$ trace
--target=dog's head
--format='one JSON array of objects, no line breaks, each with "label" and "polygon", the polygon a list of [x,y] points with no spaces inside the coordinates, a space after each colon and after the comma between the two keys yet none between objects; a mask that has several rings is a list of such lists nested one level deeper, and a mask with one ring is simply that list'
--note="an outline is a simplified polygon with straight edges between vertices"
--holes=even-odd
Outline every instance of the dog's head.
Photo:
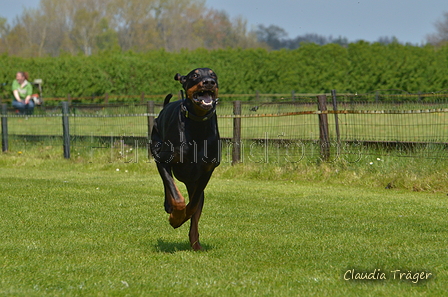
[{"label": "dog's head", "polygon": [[179,73],[175,75],[174,79],[179,81],[182,85],[186,93],[186,97],[198,108],[203,111],[207,111],[213,108],[216,103],[218,96],[218,80],[217,76],[214,71],[208,68],[198,68],[193,70],[185,76],[180,75]]}]

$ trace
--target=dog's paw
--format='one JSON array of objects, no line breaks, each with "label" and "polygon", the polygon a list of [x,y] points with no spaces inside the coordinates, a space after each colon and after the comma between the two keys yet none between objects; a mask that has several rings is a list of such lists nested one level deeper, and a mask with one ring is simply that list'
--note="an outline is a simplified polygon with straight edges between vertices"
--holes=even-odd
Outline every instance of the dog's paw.
[{"label": "dog's paw", "polygon": [[181,226],[186,220],[186,210],[185,208],[180,210],[173,209],[170,215],[169,220],[170,224],[173,228],[177,228]]},{"label": "dog's paw", "polygon": [[203,250],[202,246],[200,245],[199,241],[197,241],[193,243],[192,242],[191,246],[194,251],[199,251]]}]

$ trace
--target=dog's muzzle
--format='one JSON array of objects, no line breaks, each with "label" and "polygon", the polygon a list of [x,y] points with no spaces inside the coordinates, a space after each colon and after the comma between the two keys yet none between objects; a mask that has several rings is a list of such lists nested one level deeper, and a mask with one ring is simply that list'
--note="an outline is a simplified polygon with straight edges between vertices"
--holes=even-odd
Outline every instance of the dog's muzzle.
[{"label": "dog's muzzle", "polygon": [[205,109],[210,109],[215,101],[216,99],[215,92],[206,90],[204,91],[200,91],[193,94],[193,100],[195,100],[198,105]]},{"label": "dog's muzzle", "polygon": [[202,82],[202,88],[194,93],[193,94],[193,100],[202,108],[206,110],[208,110],[212,108],[217,98],[216,93],[216,84],[215,80],[211,79],[207,79]]}]

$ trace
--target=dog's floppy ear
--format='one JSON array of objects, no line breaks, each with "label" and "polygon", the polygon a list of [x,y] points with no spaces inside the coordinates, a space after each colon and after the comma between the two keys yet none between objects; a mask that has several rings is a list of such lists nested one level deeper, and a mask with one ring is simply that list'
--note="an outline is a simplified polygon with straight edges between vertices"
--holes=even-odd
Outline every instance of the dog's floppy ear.
[{"label": "dog's floppy ear", "polygon": [[181,75],[178,73],[174,76],[174,79],[178,81],[182,84],[185,83],[186,79],[186,77]]}]

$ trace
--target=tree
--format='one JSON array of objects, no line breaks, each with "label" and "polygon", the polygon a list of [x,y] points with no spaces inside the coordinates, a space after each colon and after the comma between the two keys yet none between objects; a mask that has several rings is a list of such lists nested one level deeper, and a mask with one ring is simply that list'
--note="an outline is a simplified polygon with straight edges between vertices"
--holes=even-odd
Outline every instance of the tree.
[{"label": "tree", "polygon": [[9,48],[8,44],[8,40],[7,38],[11,30],[6,18],[2,17],[0,17],[0,53],[4,52],[8,52]]},{"label": "tree", "polygon": [[437,32],[433,34],[428,35],[426,39],[428,43],[435,45],[442,45],[448,42],[448,12],[445,12],[442,19],[437,21],[435,24],[436,30]]},{"label": "tree", "polygon": [[241,17],[231,20],[225,11],[210,9],[203,13],[204,26],[200,29],[201,38],[203,41],[203,46],[208,49],[214,49],[231,47],[234,48],[238,47],[243,48],[259,47],[261,44],[257,42],[256,36],[254,32],[248,32],[247,27],[247,21]]},{"label": "tree", "polygon": [[64,41],[68,39],[69,29],[68,25],[69,21],[69,3],[64,0],[41,0],[39,4],[39,13],[42,15],[41,20],[45,25],[46,30],[45,39],[40,55],[45,55],[55,56],[59,55],[61,50],[67,50],[64,46]]},{"label": "tree", "polygon": [[298,48],[300,47],[302,43],[310,43],[320,45],[324,45],[328,43],[331,43],[332,37],[328,38],[314,33],[308,33],[306,34],[297,36],[296,38],[288,40],[288,41],[284,43],[286,44],[288,48],[293,49]]},{"label": "tree", "polygon": [[110,6],[113,23],[112,28],[116,31],[120,47],[124,51],[133,50],[137,52],[146,51],[152,49],[157,48],[157,43],[158,37],[156,15],[159,13],[156,7],[158,1],[154,0],[113,0]]},{"label": "tree", "polygon": [[259,41],[262,42],[266,43],[269,47],[275,50],[278,49],[285,47],[285,39],[286,39],[288,35],[286,31],[282,28],[278,26],[274,25],[269,25],[271,26],[266,27],[263,25],[259,25],[257,31],[256,29],[256,34]]},{"label": "tree", "polygon": [[84,8],[76,10],[73,20],[73,26],[70,32],[70,37],[77,49],[81,50],[85,55],[92,55],[95,45],[94,44],[94,40],[97,35],[99,30],[98,25],[100,21],[100,15],[98,11],[89,11]]},{"label": "tree", "polygon": [[27,54],[33,56],[42,56],[44,47],[47,37],[48,30],[49,26],[45,16],[41,10],[35,9],[25,9],[21,17],[21,24],[23,24],[27,34],[28,48],[32,51]]},{"label": "tree", "polygon": [[247,30],[247,21],[243,17],[239,16],[234,19],[229,23],[231,32],[229,36],[229,41],[221,46],[228,47],[252,48],[258,47],[262,47],[264,44],[259,43],[257,39],[256,33],[251,31],[249,33]]},{"label": "tree", "polygon": [[44,0],[40,0],[39,7],[35,9],[25,9],[22,15],[17,18],[10,28],[4,19],[0,20],[0,51],[19,56],[57,56],[62,53],[91,55],[104,50],[120,49],[126,51],[145,52],[156,49],[164,49],[168,51],[178,51],[182,49],[192,50],[198,48],[214,49],[230,47],[237,47],[244,48],[260,46],[255,37],[255,32],[247,32],[247,22],[241,17],[231,20],[225,12],[208,9],[205,5],[205,0]]},{"label": "tree", "polygon": [[160,35],[162,47],[169,51],[177,51],[183,49],[194,49],[198,47],[203,47],[203,43],[200,37],[200,30],[204,25],[202,17],[202,13],[205,9],[204,5],[204,1],[198,0],[161,0],[157,8],[156,20],[157,22],[157,29]]},{"label": "tree", "polygon": [[112,50],[118,47],[118,37],[116,31],[110,28],[108,20],[104,17],[100,20],[99,25],[99,30],[98,34],[95,39],[95,43],[97,48],[100,50]]},{"label": "tree", "polygon": [[383,36],[378,38],[377,42],[381,44],[386,45],[393,43],[399,43],[398,39],[394,36],[390,37],[387,36]]},{"label": "tree", "polygon": [[299,35],[294,38],[287,38],[288,34],[284,29],[275,25],[270,25],[268,28],[263,25],[259,25],[255,33],[257,38],[259,42],[265,43],[270,49],[276,50],[284,48],[289,49],[297,49],[303,44],[311,43],[312,44],[323,45],[331,43],[338,44],[342,46],[346,46],[350,43],[347,38],[341,36],[337,37],[339,38],[327,37],[313,33],[308,33],[303,35]]}]

